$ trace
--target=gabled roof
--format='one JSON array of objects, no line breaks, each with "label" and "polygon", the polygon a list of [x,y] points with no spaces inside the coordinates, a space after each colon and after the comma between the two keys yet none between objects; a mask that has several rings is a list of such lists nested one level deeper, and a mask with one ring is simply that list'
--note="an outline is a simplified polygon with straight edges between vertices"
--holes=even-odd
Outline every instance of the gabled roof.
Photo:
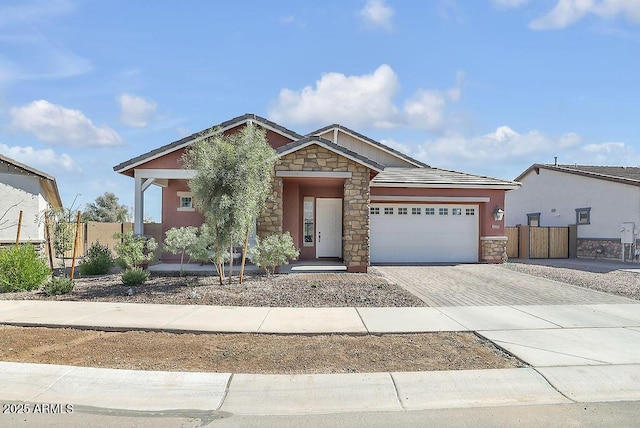
[{"label": "gabled roof", "polygon": [[380,172],[386,168],[384,166],[357,153],[336,144],[329,140],[316,136],[308,136],[280,147],[276,151],[279,157],[296,151],[311,145],[315,144],[325,148],[337,154],[345,157],[376,171]]},{"label": "gabled roof", "polygon": [[62,203],[61,199],[55,178],[51,175],[29,166],[6,156],[0,154],[0,162],[5,164],[23,173],[33,175],[39,178],[43,188],[47,201],[55,208],[62,208]]},{"label": "gabled roof", "polygon": [[401,152],[383,144],[368,137],[339,124],[332,124],[307,134],[307,136],[312,136],[320,134],[333,129],[338,129],[359,139],[381,150],[397,157],[418,167],[428,167],[430,166],[413,158]]},{"label": "gabled roof", "polygon": [[480,188],[503,189],[516,189],[520,187],[520,183],[483,176],[429,167],[425,168],[412,168],[388,167],[371,181],[371,187],[419,187],[442,188]]},{"label": "gabled roof", "polygon": [[[198,132],[126,161],[119,164],[113,167],[114,171],[119,172],[123,172],[134,167],[188,146],[203,136],[203,132],[207,132],[206,128],[205,130]],[[254,114],[247,113],[221,123],[212,127],[212,129],[219,129],[222,131],[233,128],[247,122],[252,121],[267,129],[271,130],[291,139],[296,140],[303,138],[303,136],[276,123]]]},{"label": "gabled roof", "polygon": [[538,172],[540,168],[554,171],[578,175],[592,178],[605,180],[632,185],[640,186],[640,167],[610,166],[571,165],[534,164],[526,170],[515,179],[519,181],[525,176],[532,171]]}]

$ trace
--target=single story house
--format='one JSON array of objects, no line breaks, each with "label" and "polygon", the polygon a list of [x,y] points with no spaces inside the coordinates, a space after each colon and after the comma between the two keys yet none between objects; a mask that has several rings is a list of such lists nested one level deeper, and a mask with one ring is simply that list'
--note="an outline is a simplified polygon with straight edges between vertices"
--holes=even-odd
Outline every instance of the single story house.
[{"label": "single story house", "polygon": [[38,220],[44,210],[51,208],[62,208],[62,203],[55,178],[48,174],[14,160],[4,155],[0,155],[0,216],[0,244],[4,245],[16,242],[17,230],[20,210],[23,212],[20,234],[20,242],[27,243],[42,244],[45,240],[44,224]]},{"label": "single story house", "polygon": [[[502,262],[506,241],[502,216],[505,192],[517,188],[519,183],[464,173],[434,168],[341,125],[331,125],[303,135],[254,114],[246,114],[219,124],[216,128],[223,132],[232,132],[250,122],[266,130],[269,143],[280,157],[274,172],[273,193],[268,199],[266,208],[257,221],[257,232],[259,236],[286,231],[290,232],[303,260],[329,258],[342,259],[350,272],[365,272],[370,263],[480,262]],[[134,216],[134,233],[142,233],[143,215],[143,192],[151,185],[162,186],[162,223],[165,231],[174,226],[199,225],[203,220],[202,215],[194,210],[188,181],[196,172],[183,169],[180,160],[183,152],[202,135],[198,133],[163,146],[115,166],[116,172],[133,177],[135,181]],[[171,255],[163,255],[163,260],[169,260]]]},{"label": "single story house", "polygon": [[627,260],[630,253],[629,244],[636,242],[640,225],[640,167],[542,164],[533,164],[515,179],[523,184],[520,189],[508,193],[506,197],[506,209],[509,213],[506,226],[514,226],[520,224],[534,226],[560,226],[577,225],[577,257],[591,257],[600,256],[613,259],[622,259],[623,242],[627,244],[626,252]]}]

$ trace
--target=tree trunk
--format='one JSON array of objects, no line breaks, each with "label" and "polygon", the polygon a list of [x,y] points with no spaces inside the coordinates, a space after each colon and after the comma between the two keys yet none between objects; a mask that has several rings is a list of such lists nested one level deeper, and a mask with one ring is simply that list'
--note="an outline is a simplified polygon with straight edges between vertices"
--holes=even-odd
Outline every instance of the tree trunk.
[{"label": "tree trunk", "polygon": [[219,285],[222,286],[223,284],[224,279],[223,264],[223,257],[220,251],[220,241],[218,237],[218,228],[216,225],[215,229],[216,237],[216,265],[218,270],[219,280]]},{"label": "tree trunk", "polygon": [[229,269],[230,267],[229,274],[229,278],[228,282],[230,286],[232,282],[233,268],[233,240],[232,238],[230,245],[230,254]]},{"label": "tree trunk", "polygon": [[242,256],[241,267],[239,277],[239,283],[242,284],[243,282],[244,271],[245,267],[246,255],[248,250],[249,232],[249,228],[247,228],[245,238],[243,251]]}]

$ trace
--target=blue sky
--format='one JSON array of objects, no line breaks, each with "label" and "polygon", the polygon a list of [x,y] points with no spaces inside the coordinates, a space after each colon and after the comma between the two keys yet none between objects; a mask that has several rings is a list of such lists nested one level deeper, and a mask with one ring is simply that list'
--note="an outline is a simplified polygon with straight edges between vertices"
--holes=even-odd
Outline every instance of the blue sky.
[{"label": "blue sky", "polygon": [[[552,163],[554,155],[564,164],[640,165],[640,0],[437,0],[421,2],[395,0],[257,1],[176,1],[2,0],[0,4],[0,153],[55,175],[65,204],[75,201],[82,208],[107,190],[116,193],[124,205],[133,205],[133,180],[112,172],[113,165],[246,112],[259,114],[303,134],[337,122],[401,150],[433,166],[512,180],[534,162]],[[159,191],[147,193],[147,215],[159,221]]]}]

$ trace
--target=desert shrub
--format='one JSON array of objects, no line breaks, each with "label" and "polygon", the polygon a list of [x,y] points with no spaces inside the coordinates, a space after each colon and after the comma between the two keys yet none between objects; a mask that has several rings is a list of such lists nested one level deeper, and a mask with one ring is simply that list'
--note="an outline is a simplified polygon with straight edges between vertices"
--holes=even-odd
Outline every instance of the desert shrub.
[{"label": "desert shrub", "polygon": [[87,251],[87,253],[83,259],[79,266],[80,273],[83,275],[97,275],[106,274],[110,272],[114,265],[114,260],[109,248],[98,243],[94,243]]},{"label": "desert shrub", "polygon": [[55,277],[50,280],[45,286],[43,292],[48,296],[66,294],[72,291],[74,287],[74,281],[69,277],[64,276],[62,277]]},{"label": "desert shrub", "polygon": [[116,234],[116,238],[123,240],[115,246],[115,251],[118,257],[116,262],[121,268],[128,269],[138,267],[153,260],[155,256],[154,252],[158,245],[154,238],[138,235],[134,237],[133,232],[128,232],[123,234],[121,233]]},{"label": "desert shrub", "polygon": [[188,227],[173,228],[169,229],[166,233],[163,247],[165,251],[175,255],[180,254],[181,257],[180,262],[180,273],[182,276],[183,270],[184,258],[185,254],[197,239],[197,228],[192,226],[186,226]]},{"label": "desert shrub", "polygon": [[268,274],[273,273],[277,267],[281,266],[295,259],[299,256],[299,252],[295,247],[291,236],[288,232],[283,234],[276,234],[270,235],[263,239],[257,239],[257,244],[249,251],[249,255],[253,263],[260,267],[265,269]]},{"label": "desert shrub", "polygon": [[130,286],[135,286],[140,285],[144,283],[148,280],[149,276],[149,272],[139,267],[135,267],[125,270],[122,274],[121,280],[124,284]]},{"label": "desert shrub", "polygon": [[14,246],[0,249],[0,292],[27,291],[39,288],[51,274],[51,271],[44,259],[38,255],[33,245],[27,244],[28,245]]}]

